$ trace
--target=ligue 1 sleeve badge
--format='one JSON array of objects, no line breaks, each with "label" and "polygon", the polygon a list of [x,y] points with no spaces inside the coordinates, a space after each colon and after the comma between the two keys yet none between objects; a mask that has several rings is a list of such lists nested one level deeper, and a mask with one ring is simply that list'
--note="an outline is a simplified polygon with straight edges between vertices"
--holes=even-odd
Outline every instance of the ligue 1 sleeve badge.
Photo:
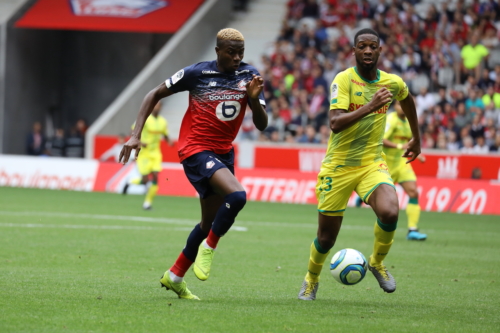
[{"label": "ligue 1 sleeve badge", "polygon": [[168,6],[168,1],[164,0],[70,0],[73,13],[77,16],[97,16],[112,17],[133,18],[137,18],[162,8]]}]

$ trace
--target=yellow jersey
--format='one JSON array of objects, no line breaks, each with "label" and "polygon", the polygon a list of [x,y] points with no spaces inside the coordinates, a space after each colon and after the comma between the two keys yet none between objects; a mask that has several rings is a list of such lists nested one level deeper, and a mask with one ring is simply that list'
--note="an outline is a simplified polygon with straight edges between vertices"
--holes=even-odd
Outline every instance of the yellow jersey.
[{"label": "yellow jersey", "polygon": [[[386,105],[366,116],[350,127],[336,134],[332,132],[329,139],[326,155],[323,164],[327,164],[331,167],[344,166],[364,166],[384,159],[382,142],[386,120],[386,113],[391,103],[387,103]],[[331,85],[331,93],[330,110],[339,109],[349,112],[355,111],[368,103],[380,88],[385,87],[391,92],[395,99],[402,100],[408,96],[408,89],[405,83],[399,76],[378,70],[376,79],[371,81],[364,79],[357,71],[355,66],[337,74]]]},{"label": "yellow jersey", "polygon": [[[144,125],[141,135],[141,142],[147,145],[141,149],[141,154],[145,153],[149,154],[154,153],[161,153],[160,147],[160,143],[162,139],[162,136],[168,136],[168,124],[167,120],[163,117],[159,115],[156,117],[150,115],[147,119]],[[132,126],[133,130],[135,126],[135,122]]]},{"label": "yellow jersey", "polygon": [[[401,119],[395,111],[387,115],[387,120],[385,130],[384,139],[388,140],[396,144],[406,144],[412,138],[412,134],[411,129],[409,123],[407,119]],[[392,148],[384,147],[383,150],[386,156],[386,161],[390,168],[399,165],[403,159],[404,149]]]}]

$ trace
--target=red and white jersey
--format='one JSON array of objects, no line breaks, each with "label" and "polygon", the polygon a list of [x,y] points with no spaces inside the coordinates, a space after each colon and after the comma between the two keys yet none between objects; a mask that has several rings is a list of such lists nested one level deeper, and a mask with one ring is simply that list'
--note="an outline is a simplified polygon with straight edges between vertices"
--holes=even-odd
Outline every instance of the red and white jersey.
[{"label": "red and white jersey", "polygon": [[[248,98],[245,85],[252,80],[253,75],[260,75],[254,67],[242,62],[237,70],[231,73],[219,72],[215,61],[208,61],[195,64],[182,69],[165,81],[166,86],[171,92],[189,91],[189,105],[182,122],[178,143],[179,150],[178,152],[181,162],[188,157],[202,151],[211,151],[218,154],[228,153],[232,148],[232,143],[237,135],[245,114]],[[260,103],[265,107],[264,96],[262,92],[259,97]]]}]

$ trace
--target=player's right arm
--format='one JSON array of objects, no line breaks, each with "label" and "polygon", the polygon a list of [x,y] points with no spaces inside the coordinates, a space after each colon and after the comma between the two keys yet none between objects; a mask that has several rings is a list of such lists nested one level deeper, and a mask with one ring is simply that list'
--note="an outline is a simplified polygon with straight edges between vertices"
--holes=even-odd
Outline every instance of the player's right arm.
[{"label": "player's right arm", "polygon": [[140,142],[142,130],[147,119],[155,106],[160,100],[173,94],[173,92],[167,88],[164,82],[149,92],[145,97],[142,103],[130,138],[123,147],[120,153],[119,162],[124,164],[128,162],[132,150],[136,149],[135,158],[136,160],[142,146]]}]

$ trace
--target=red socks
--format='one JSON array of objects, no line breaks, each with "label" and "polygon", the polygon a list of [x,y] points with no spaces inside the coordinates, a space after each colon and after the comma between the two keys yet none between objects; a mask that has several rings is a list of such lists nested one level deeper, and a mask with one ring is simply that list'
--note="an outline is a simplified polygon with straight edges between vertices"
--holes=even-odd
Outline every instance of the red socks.
[{"label": "red socks", "polygon": [[213,249],[216,249],[218,242],[220,238],[220,237],[215,234],[211,229],[209,233],[209,234],[206,240],[207,245]]},{"label": "red socks", "polygon": [[174,264],[170,269],[170,271],[179,277],[184,277],[185,274],[192,264],[193,262],[188,259],[184,254],[182,251]]}]

